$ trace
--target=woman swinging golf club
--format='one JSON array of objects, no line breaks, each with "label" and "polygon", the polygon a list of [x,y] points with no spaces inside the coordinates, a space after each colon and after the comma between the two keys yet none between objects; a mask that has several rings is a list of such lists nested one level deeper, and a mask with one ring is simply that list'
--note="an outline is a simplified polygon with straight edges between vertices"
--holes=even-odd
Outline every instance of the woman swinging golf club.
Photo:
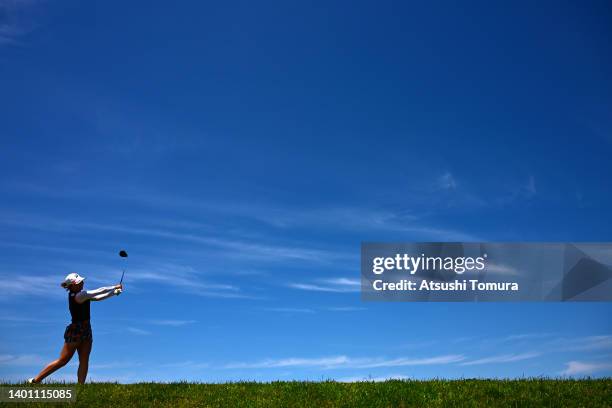
[{"label": "woman swinging golf club", "polygon": [[90,301],[100,301],[122,293],[122,284],[87,291],[83,289],[85,278],[75,273],[69,273],[60,285],[69,292],[68,301],[72,322],[66,328],[64,335],[65,342],[58,359],[51,362],[35,377],[27,380],[31,383],[38,383],[51,374],[68,363],[77,350],[79,358],[78,382],[83,384],[87,377],[89,357],[92,347],[93,338],[90,323]]}]

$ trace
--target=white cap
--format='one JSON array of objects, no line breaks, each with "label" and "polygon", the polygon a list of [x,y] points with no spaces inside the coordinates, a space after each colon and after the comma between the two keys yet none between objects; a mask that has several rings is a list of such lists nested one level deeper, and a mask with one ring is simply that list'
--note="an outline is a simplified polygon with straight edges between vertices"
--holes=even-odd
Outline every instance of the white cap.
[{"label": "white cap", "polygon": [[72,284],[78,284],[85,280],[85,278],[76,273],[69,273],[65,278],[61,285],[63,288],[67,288]]}]

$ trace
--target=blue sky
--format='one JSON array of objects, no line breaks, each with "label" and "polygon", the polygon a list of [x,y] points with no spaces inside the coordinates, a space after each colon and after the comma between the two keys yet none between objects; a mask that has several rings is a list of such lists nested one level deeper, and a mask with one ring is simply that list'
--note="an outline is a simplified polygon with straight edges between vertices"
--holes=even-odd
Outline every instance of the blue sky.
[{"label": "blue sky", "polygon": [[[560,376],[612,375],[612,308],[609,303],[524,303],[520,304],[364,303],[359,296],[359,250],[361,241],[611,241],[612,105],[611,9],[607,2],[472,3],[459,7],[452,2],[413,5],[385,2],[315,2],[308,4],[233,2],[172,5],[153,1],[143,8],[121,2],[0,1],[0,321],[0,380],[19,380],[33,375],[59,352],[68,315],[66,296],[58,284],[69,271],[85,275],[88,288],[115,283],[126,266],[125,295],[93,305],[94,348],[91,360],[90,379],[120,381],[321,379]],[[51,378],[75,380],[75,362]],[[116,253],[123,247],[131,254],[125,265]]]}]

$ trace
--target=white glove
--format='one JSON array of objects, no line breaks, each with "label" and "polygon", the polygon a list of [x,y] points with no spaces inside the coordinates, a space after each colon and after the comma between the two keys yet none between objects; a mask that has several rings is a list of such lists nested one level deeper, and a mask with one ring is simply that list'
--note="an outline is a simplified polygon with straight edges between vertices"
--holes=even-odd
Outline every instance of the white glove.
[{"label": "white glove", "polygon": [[121,289],[115,289],[114,291],[114,295],[118,296],[119,295],[123,292],[122,291]]}]

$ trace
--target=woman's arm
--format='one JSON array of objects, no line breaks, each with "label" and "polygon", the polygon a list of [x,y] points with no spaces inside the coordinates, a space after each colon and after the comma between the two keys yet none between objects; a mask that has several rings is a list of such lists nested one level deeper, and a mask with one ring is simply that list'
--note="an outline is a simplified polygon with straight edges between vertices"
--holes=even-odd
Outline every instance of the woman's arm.
[{"label": "woman's arm", "polygon": [[114,295],[114,290],[120,288],[120,284],[115,286],[109,286],[87,291],[83,290],[75,295],[75,301],[78,303],[82,303],[88,300],[98,301],[99,300],[103,300]]},{"label": "woman's arm", "polygon": [[90,299],[92,300],[90,301],[99,301],[104,300],[115,295],[118,295],[120,292],[121,294],[120,289],[117,288],[105,293],[99,294]]}]

